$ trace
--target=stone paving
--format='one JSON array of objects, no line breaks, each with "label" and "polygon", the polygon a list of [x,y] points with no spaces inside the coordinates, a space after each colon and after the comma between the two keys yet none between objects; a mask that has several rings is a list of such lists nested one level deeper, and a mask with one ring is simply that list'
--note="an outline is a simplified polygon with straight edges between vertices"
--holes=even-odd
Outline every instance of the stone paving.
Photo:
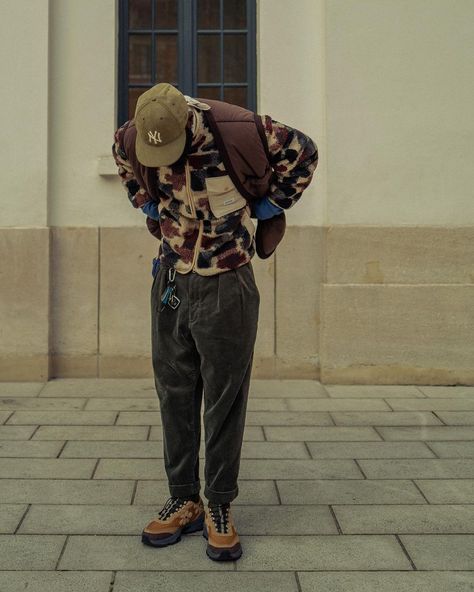
[{"label": "stone paving", "polygon": [[[59,592],[150,592],[155,590],[225,592],[346,592],[473,592],[474,584],[474,387],[346,385],[325,385],[309,380],[252,380],[239,479],[240,494],[232,506],[244,553],[237,562],[215,563],[206,556],[202,532],[185,535],[179,543],[160,550],[142,545],[140,533],[169,496],[163,461],[161,420],[153,380],[83,379],[59,379],[44,383],[0,383],[0,591]],[[203,491],[204,441],[201,448],[201,478]]]}]

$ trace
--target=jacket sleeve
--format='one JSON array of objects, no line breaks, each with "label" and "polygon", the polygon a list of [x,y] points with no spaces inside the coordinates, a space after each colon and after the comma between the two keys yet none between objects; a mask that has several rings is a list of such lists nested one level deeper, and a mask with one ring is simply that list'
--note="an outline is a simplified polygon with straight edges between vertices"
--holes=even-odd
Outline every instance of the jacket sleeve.
[{"label": "jacket sleeve", "polygon": [[118,168],[118,173],[122,184],[133,207],[140,208],[152,200],[152,199],[145,189],[140,186],[135,176],[131,165],[123,148],[123,135],[128,127],[130,121],[127,121],[114,132],[114,141],[112,147],[112,153],[116,164]]},{"label": "jacket sleeve", "polygon": [[274,177],[271,183],[268,198],[270,202],[284,209],[289,209],[298,201],[304,191],[310,183],[318,163],[318,149],[316,143],[308,136],[299,130],[272,119],[270,115],[260,115],[264,127],[270,154],[270,162],[274,170]]}]

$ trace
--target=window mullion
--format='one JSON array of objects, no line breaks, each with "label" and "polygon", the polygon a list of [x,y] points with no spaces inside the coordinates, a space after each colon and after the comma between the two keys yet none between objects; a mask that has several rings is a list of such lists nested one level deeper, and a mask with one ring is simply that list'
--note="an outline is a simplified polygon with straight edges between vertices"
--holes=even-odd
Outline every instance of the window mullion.
[{"label": "window mullion", "polygon": [[151,79],[152,85],[156,85],[156,37],[155,26],[156,22],[155,17],[155,7],[156,5],[155,0],[151,0],[151,24],[152,28],[151,51],[152,52],[151,59]]},{"label": "window mullion", "polygon": [[192,47],[193,29],[193,0],[178,0],[179,36],[179,87],[182,93],[193,96],[193,83],[194,51]]},{"label": "window mullion", "polygon": [[223,23],[224,17],[223,15],[224,11],[223,0],[220,0],[220,100],[224,100],[224,31],[223,33],[224,25],[224,21]]}]

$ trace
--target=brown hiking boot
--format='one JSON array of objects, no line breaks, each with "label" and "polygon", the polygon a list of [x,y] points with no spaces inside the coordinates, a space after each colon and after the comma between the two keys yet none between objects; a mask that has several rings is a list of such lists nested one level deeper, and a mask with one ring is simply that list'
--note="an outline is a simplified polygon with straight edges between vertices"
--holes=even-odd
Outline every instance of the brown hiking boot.
[{"label": "brown hiking boot", "polygon": [[242,554],[242,550],[238,534],[235,526],[230,508],[230,502],[225,504],[209,505],[205,512],[203,531],[203,535],[208,541],[206,553],[213,560],[220,561],[237,560]]},{"label": "brown hiking boot", "polygon": [[142,533],[142,543],[156,547],[163,547],[178,542],[181,538],[181,534],[194,532],[203,528],[203,524],[205,512],[203,500],[200,498],[198,502],[174,496],[170,496],[160,511],[158,517],[150,522],[144,529]]}]

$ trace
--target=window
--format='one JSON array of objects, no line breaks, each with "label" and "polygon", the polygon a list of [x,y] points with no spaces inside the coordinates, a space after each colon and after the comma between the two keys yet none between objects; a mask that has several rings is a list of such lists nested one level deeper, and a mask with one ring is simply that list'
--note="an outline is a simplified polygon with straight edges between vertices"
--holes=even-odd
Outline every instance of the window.
[{"label": "window", "polygon": [[256,111],[256,0],[119,0],[119,69],[118,126],[133,117],[138,97],[146,90],[160,82],[170,82],[184,94],[196,97],[217,99],[237,104]]}]

